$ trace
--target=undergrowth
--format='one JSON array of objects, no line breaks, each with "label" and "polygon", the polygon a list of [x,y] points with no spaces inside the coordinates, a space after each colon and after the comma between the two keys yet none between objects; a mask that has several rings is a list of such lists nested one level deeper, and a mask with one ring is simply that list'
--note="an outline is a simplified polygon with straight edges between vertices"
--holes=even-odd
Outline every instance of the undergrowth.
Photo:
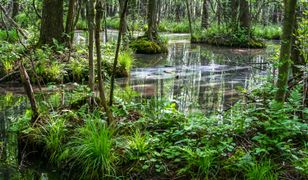
[{"label": "undergrowth", "polygon": [[[106,115],[98,110],[90,112],[86,101],[77,101],[81,105],[70,107],[73,99],[90,96],[82,86],[71,93],[66,99],[64,105],[59,105],[60,95],[50,96],[48,103],[44,103],[39,106],[45,106],[50,108],[41,108],[41,119],[38,125],[31,126],[27,123],[23,123],[31,118],[27,114],[14,123],[19,125],[16,129],[24,134],[35,143],[45,143],[45,153],[50,154],[50,163],[56,164],[60,168],[79,169],[82,179],[119,178],[138,177],[147,178],[151,177],[168,178],[182,177],[200,179],[226,179],[230,178],[261,179],[279,179],[289,177],[300,179],[307,179],[307,121],[308,109],[301,104],[303,85],[298,85],[290,91],[287,101],[282,105],[274,101],[275,88],[270,82],[249,93],[248,102],[244,104],[240,102],[222,116],[218,115],[206,116],[198,112],[186,115],[176,109],[176,105],[167,101],[158,101],[150,100],[145,103],[134,100],[135,94],[128,89],[117,92],[116,103],[112,110],[118,122],[115,127],[106,127]],[[63,106],[70,110],[64,111]],[[71,171],[72,175],[78,172]]]}]

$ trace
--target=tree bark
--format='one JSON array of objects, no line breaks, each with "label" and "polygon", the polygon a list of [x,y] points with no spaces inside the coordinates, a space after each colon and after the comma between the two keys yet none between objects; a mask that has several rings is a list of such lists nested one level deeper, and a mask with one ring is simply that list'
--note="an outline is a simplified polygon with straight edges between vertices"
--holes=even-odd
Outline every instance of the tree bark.
[{"label": "tree bark", "polygon": [[239,7],[240,11],[239,13],[240,27],[243,29],[247,29],[247,31],[250,27],[250,17],[249,6],[247,0],[240,0],[240,9]]},{"label": "tree bark", "polygon": [[295,19],[295,10],[297,2],[297,0],[286,0],[284,1],[285,5],[284,18],[283,27],[283,31],[281,41],[281,45],[279,61],[278,76],[277,86],[278,90],[276,94],[276,101],[280,102],[284,102],[285,101],[287,85],[289,75],[290,63],[291,40]]},{"label": "tree bark", "polygon": [[[95,14],[94,7],[94,1],[96,0],[88,0],[87,3],[87,13],[88,31],[88,37],[89,35],[88,44],[88,50],[89,68],[89,87],[92,93],[94,93],[94,62],[93,58],[94,38],[94,18]],[[94,99],[90,98],[90,105],[93,105],[93,100]]]},{"label": "tree bark", "polygon": [[18,15],[19,11],[19,0],[13,0],[12,16],[12,17],[14,20],[17,15]]},{"label": "tree bark", "polygon": [[105,91],[104,86],[102,69],[101,60],[101,51],[100,38],[101,22],[103,14],[103,9],[102,4],[100,0],[98,0],[96,4],[96,12],[95,21],[96,25],[95,32],[95,39],[97,58],[97,65],[98,79],[99,93],[101,104],[103,107],[107,115],[108,121],[107,121],[109,125],[113,122],[113,117],[111,112],[107,104],[106,98],[105,95]]},{"label": "tree bark", "polygon": [[148,3],[148,13],[147,17],[148,25],[148,32],[147,30],[146,34],[148,38],[148,39],[152,41],[157,40],[158,36],[157,29],[156,16],[157,18],[157,0],[149,0]]},{"label": "tree bark", "polygon": [[69,0],[69,4],[67,17],[66,22],[65,30],[66,36],[66,42],[69,47],[71,47],[72,41],[74,30],[74,21],[76,6],[76,0]]},{"label": "tree bark", "polygon": [[186,0],[187,13],[188,17],[189,25],[190,34],[192,35],[193,34],[192,25],[191,14],[190,9],[190,5],[189,0]]},{"label": "tree bark", "polygon": [[[127,23],[126,18],[127,14],[127,10],[124,15],[123,22],[123,26],[119,28],[122,28],[121,33],[122,31],[122,35],[125,35],[127,31],[128,26]],[[119,0],[120,9],[119,13],[121,16],[121,14],[124,10],[125,5],[125,1],[121,0]]]},{"label": "tree bark", "polygon": [[208,20],[209,16],[208,9],[209,11],[208,0],[203,0],[203,6],[202,15],[202,19],[201,28],[206,29],[207,29],[209,25]]},{"label": "tree bark", "polygon": [[43,44],[51,44],[53,43],[53,39],[57,40],[58,42],[62,42],[63,40],[64,27],[63,24],[63,0],[44,0],[43,3],[42,17],[41,24],[40,35],[40,39],[39,43],[42,45]]},{"label": "tree bark", "polygon": [[109,105],[112,106],[113,102],[114,85],[115,81],[115,77],[116,67],[118,63],[118,59],[120,48],[122,36],[123,33],[121,32],[124,20],[126,11],[127,10],[128,0],[125,0],[124,9],[123,7],[123,12],[121,13],[120,22],[120,30],[118,36],[117,45],[116,50],[115,57],[113,65],[111,80],[110,91],[110,97]]}]

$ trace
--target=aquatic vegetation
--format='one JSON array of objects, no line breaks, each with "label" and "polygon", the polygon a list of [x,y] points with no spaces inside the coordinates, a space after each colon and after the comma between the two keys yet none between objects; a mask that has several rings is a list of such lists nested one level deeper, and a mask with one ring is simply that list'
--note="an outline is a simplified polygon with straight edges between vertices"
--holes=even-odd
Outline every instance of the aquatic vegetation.
[{"label": "aquatic vegetation", "polygon": [[161,42],[158,42],[150,41],[145,37],[140,37],[136,39],[130,41],[129,46],[132,49],[137,53],[144,54],[154,54],[167,53],[168,51],[168,50],[165,44]]}]

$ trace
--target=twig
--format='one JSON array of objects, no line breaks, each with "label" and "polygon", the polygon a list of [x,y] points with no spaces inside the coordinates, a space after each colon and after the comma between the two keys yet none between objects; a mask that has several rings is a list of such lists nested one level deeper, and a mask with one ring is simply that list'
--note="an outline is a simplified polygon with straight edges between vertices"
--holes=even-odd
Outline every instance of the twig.
[{"label": "twig", "polygon": [[37,9],[35,5],[35,0],[33,0],[32,3],[32,5],[38,18],[41,19],[42,18],[40,14],[39,14]]},{"label": "twig", "polygon": [[14,71],[4,76],[0,79],[0,82],[4,81],[5,79],[13,75],[18,73],[20,71]]}]

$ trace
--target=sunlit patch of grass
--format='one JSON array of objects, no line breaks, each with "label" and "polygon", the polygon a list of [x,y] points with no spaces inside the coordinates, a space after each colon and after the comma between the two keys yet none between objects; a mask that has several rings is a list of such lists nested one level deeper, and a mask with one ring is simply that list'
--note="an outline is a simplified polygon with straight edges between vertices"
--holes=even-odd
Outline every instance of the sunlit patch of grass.
[{"label": "sunlit patch of grass", "polygon": [[121,53],[119,57],[119,63],[123,68],[124,66],[125,70],[130,71],[132,67],[133,61],[133,57],[132,57],[133,55],[131,51],[126,51],[122,53]]}]

